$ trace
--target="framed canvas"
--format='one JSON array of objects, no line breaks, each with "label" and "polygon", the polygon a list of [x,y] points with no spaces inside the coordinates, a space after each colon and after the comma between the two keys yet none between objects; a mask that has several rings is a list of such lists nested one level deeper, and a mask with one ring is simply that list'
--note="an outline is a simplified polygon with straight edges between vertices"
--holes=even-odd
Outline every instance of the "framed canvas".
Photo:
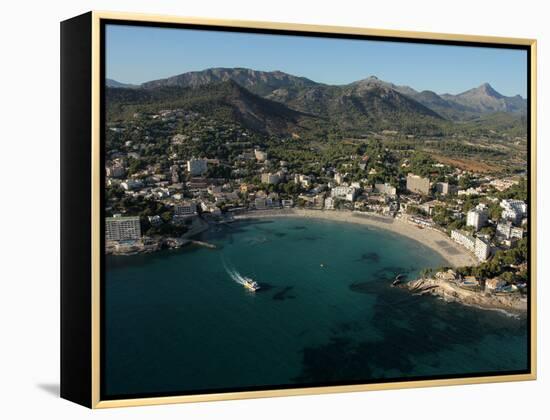
[{"label": "framed canvas", "polygon": [[535,40],[259,22],[227,21],[91,11],[61,23],[61,397],[92,408],[527,380],[536,379],[536,44]]}]

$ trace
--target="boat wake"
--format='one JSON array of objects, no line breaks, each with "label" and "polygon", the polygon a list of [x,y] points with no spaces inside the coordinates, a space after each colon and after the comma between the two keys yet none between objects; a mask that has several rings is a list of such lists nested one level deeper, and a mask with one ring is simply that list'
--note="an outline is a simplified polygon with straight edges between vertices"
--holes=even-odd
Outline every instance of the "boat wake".
[{"label": "boat wake", "polygon": [[239,284],[244,286],[252,280],[242,275],[233,267],[232,267],[223,260],[223,265],[226,272],[233,281]]},{"label": "boat wake", "polygon": [[246,281],[246,278],[240,274],[240,273],[235,270],[230,269],[226,269],[226,271],[232,280],[239,284],[244,285]]}]

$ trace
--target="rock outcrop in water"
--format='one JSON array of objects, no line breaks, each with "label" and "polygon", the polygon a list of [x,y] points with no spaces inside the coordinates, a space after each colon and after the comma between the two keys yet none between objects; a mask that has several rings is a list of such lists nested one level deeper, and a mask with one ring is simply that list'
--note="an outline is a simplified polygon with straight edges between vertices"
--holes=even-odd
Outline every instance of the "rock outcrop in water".
[{"label": "rock outcrop in water", "polygon": [[465,305],[476,306],[488,309],[499,309],[523,312],[527,310],[527,299],[515,293],[503,294],[485,293],[481,291],[471,290],[466,289],[446,280],[434,278],[423,278],[404,283],[400,286],[405,288],[418,295],[431,295],[436,296],[447,302],[457,302]]}]

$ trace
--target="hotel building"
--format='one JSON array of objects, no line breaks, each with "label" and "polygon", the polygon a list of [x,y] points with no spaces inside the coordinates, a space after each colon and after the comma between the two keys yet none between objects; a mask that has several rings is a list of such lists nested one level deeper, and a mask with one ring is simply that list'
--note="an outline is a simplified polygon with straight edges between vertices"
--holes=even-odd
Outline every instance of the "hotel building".
[{"label": "hotel building", "polygon": [[497,235],[502,237],[506,239],[516,238],[521,240],[523,236],[523,229],[520,227],[514,227],[510,221],[502,221],[497,224],[496,231]]},{"label": "hotel building", "polygon": [[477,237],[475,241],[475,246],[474,253],[479,260],[481,261],[485,261],[490,256],[491,252],[491,248],[489,243],[485,240],[478,237]]},{"label": "hotel building", "polygon": [[406,184],[406,189],[411,192],[417,194],[428,195],[430,192],[430,183],[429,179],[416,175],[409,173],[407,177]]},{"label": "hotel building", "polygon": [[527,214],[527,204],[520,200],[513,200],[503,200],[500,202],[500,206],[503,210],[501,216],[504,219],[509,220],[516,224],[520,222],[523,217]]},{"label": "hotel building", "polygon": [[279,174],[275,173],[262,173],[261,176],[261,182],[267,184],[277,184],[280,182],[281,178]]},{"label": "hotel building", "polygon": [[447,182],[437,182],[435,186],[436,190],[436,192],[442,195],[454,194],[457,190],[456,186],[452,185]]},{"label": "hotel building", "polygon": [[484,261],[490,256],[491,250],[490,244],[486,241],[480,238],[474,237],[468,233],[463,231],[451,230],[451,237],[454,241],[458,243],[474,254],[480,261]]},{"label": "hotel building", "polygon": [[338,186],[331,189],[331,194],[330,194],[332,198],[338,198],[343,199],[347,201],[353,202],[355,198],[357,193],[356,189],[352,187],[342,186]]},{"label": "hotel building", "polygon": [[480,204],[474,209],[470,210],[467,214],[467,226],[472,226],[477,231],[487,223],[488,219],[488,215],[486,206]]},{"label": "hotel building", "polygon": [[105,227],[106,241],[126,241],[137,240],[141,238],[141,230],[139,217],[124,217],[117,215],[117,216],[105,218]]},{"label": "hotel building", "polygon": [[175,216],[186,216],[195,215],[197,212],[197,207],[196,203],[192,202],[184,202],[180,204],[176,204],[174,207],[174,212]]}]

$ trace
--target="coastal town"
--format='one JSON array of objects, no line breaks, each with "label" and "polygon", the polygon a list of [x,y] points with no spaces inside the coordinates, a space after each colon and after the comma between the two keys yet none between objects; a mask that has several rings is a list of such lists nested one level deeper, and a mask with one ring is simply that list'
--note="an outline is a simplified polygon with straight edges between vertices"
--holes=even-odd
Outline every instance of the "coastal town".
[{"label": "coastal town", "polygon": [[[242,217],[281,214],[332,215],[333,219],[349,217],[387,221],[379,225],[406,225],[415,229],[410,236],[420,242],[429,234],[438,234],[441,240],[433,240],[431,246],[450,262],[448,267],[428,268],[421,275],[426,279],[437,279],[473,293],[525,297],[528,289],[527,259],[528,239],[527,181],[525,168],[512,171],[479,171],[450,163],[412,147],[403,147],[398,132],[373,132],[361,137],[319,145],[303,142],[297,135],[286,138],[265,138],[235,123],[224,122],[196,112],[176,108],[147,113],[136,113],[126,120],[108,124],[105,170],[105,228],[106,250],[108,254],[125,255],[180,247],[194,242],[200,246],[214,246],[194,239],[212,225],[231,222]],[[453,254],[465,254],[467,259],[453,260]]]}]

